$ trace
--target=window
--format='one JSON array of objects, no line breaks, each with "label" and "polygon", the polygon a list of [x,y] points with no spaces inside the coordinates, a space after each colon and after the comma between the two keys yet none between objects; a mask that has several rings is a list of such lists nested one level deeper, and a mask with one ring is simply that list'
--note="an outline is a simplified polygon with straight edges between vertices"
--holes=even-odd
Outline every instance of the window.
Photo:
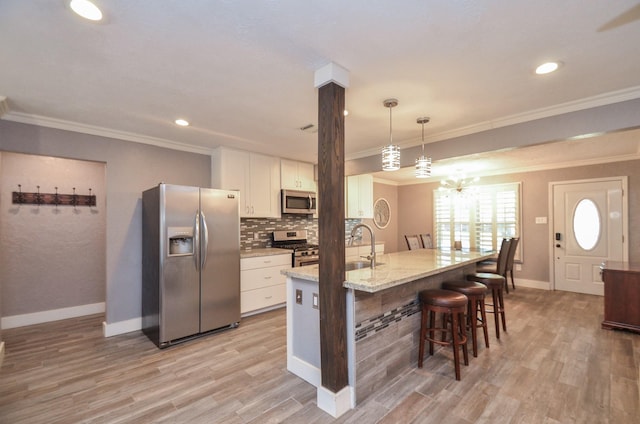
[{"label": "window", "polygon": [[[520,183],[508,183],[495,185],[470,187],[460,193],[440,190],[434,190],[435,235],[437,248],[449,249],[453,246],[455,241],[460,241],[463,249],[498,250],[502,239],[520,236]],[[517,259],[521,260],[521,242],[515,255]]]}]

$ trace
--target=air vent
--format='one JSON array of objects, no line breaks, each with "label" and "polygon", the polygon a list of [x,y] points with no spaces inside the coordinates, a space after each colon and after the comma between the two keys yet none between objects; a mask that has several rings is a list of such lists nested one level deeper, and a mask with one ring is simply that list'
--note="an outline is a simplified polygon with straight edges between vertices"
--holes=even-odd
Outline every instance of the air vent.
[{"label": "air vent", "polygon": [[310,123],[299,128],[302,131],[306,133],[317,133],[318,131],[318,129],[316,125]]}]

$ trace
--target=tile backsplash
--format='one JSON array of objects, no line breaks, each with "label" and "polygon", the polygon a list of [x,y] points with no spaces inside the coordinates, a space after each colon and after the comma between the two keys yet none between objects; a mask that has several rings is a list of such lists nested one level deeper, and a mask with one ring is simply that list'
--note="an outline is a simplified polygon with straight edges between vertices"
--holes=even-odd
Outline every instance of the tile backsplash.
[{"label": "tile backsplash", "polygon": [[[318,219],[310,216],[302,215],[285,215],[281,218],[242,218],[240,228],[241,232],[240,236],[241,250],[248,250],[259,248],[271,247],[271,235],[273,231],[286,230],[302,230],[306,228],[308,241],[312,243],[318,243]],[[347,219],[345,222],[345,242],[349,237],[352,228],[362,220],[357,219]]]}]

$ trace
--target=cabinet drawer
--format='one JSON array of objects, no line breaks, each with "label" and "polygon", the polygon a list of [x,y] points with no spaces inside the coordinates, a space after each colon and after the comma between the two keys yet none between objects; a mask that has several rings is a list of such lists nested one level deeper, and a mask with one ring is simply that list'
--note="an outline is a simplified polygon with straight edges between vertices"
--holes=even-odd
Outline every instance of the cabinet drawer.
[{"label": "cabinet drawer", "polygon": [[292,255],[289,253],[284,254],[244,258],[241,259],[241,270],[245,270],[277,266],[281,266],[285,265],[291,268],[292,260]]},{"label": "cabinet drawer", "polygon": [[280,273],[280,270],[288,267],[284,266],[277,266],[279,267],[274,267],[254,269],[245,270],[241,271],[241,291],[245,291],[286,283],[286,277]]},{"label": "cabinet drawer", "polygon": [[252,311],[283,303],[286,301],[286,284],[280,284],[278,285],[241,292],[241,313]]}]

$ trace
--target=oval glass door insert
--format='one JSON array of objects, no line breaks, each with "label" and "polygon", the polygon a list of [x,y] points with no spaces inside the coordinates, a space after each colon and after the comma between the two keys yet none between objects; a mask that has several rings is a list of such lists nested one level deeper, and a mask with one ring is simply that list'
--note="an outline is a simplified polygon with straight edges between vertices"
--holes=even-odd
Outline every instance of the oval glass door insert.
[{"label": "oval glass door insert", "polygon": [[601,231],[601,218],[596,204],[591,199],[583,199],[578,203],[574,212],[573,221],[573,228],[574,236],[579,246],[585,250],[590,250],[595,247],[600,237]]}]

